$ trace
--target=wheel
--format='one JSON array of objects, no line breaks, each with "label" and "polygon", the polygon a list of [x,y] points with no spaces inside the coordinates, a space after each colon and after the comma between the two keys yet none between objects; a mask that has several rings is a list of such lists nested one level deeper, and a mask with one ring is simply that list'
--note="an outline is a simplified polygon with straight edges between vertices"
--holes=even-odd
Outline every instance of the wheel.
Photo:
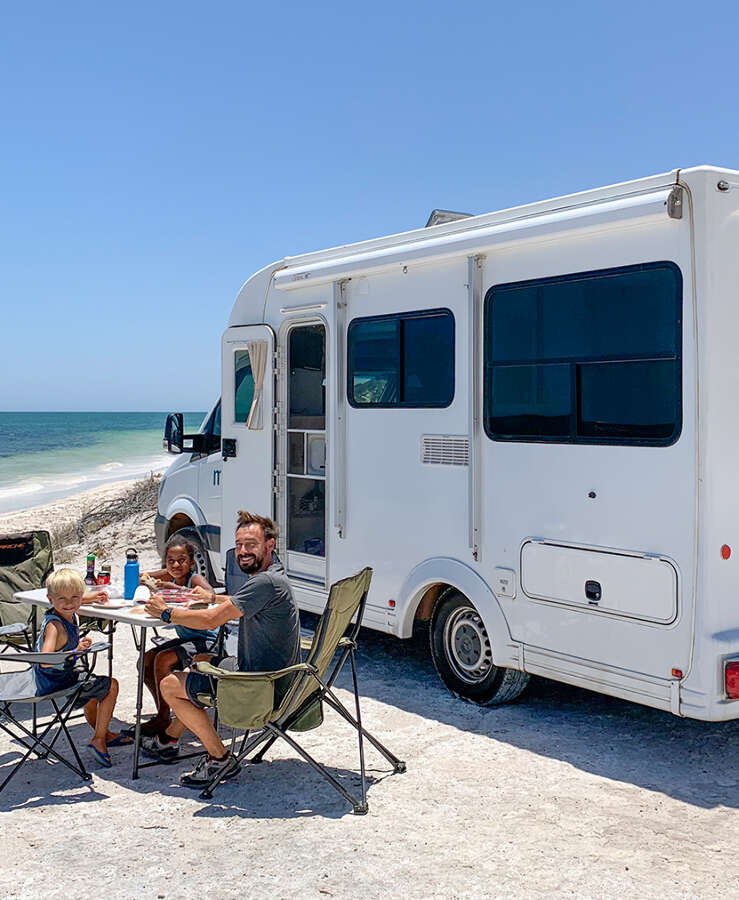
[{"label": "wheel", "polygon": [[210,562],[209,557],[201,538],[196,529],[190,527],[186,527],[179,530],[175,533],[185,538],[192,543],[195,549],[195,572],[207,580],[210,584],[214,584],[216,580]]},{"label": "wheel", "polygon": [[494,665],[491,642],[480,614],[466,597],[453,588],[442,595],[435,607],[431,622],[430,638],[431,652],[435,667],[445,685],[458,697],[483,705],[498,705],[511,701],[520,695],[527,685],[530,675],[520,671]]}]

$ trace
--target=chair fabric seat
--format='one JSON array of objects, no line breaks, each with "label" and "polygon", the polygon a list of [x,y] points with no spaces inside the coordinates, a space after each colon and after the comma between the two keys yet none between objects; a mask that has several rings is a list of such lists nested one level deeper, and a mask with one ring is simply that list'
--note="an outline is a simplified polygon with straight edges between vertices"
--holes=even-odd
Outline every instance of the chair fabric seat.
[{"label": "chair fabric seat", "polygon": [[33,668],[29,668],[25,670],[0,674],[0,702],[5,703],[14,702],[35,703],[54,698],[66,696],[78,686],[76,684],[48,694],[36,695],[36,683]]}]

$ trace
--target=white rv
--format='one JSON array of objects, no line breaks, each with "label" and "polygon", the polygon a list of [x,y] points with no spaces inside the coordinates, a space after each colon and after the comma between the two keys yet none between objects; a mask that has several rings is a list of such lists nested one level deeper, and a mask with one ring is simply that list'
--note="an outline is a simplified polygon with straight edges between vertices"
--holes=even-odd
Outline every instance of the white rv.
[{"label": "white rv", "polygon": [[[430,620],[431,649],[438,672],[454,693],[484,704],[515,698],[533,673],[703,720],[739,718],[739,476],[734,464],[739,437],[739,172],[702,166],[280,261],[251,276],[236,298],[222,345],[222,399],[162,482],[157,529],[160,539],[183,527],[202,541],[203,561],[220,571],[240,508],[274,514],[282,532],[278,548],[302,609],[322,611],[330,583],[368,564],[375,570],[364,624],[408,639],[417,620]],[[182,448],[181,420],[170,416],[170,449]]]}]

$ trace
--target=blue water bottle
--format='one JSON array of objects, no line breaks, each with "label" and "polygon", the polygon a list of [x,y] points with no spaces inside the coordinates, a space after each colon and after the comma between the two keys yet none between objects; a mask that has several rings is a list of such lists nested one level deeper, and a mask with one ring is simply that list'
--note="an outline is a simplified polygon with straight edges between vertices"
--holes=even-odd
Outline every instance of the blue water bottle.
[{"label": "blue water bottle", "polygon": [[129,548],[126,552],[126,563],[124,569],[124,599],[129,600],[133,599],[135,591],[139,585],[140,576],[137,552],[134,548]]}]

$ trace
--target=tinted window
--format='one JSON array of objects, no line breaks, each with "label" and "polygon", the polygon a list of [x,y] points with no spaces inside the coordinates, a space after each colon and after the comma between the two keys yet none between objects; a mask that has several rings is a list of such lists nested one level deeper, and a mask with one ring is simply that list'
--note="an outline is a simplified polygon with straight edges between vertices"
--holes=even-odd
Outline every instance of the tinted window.
[{"label": "tinted window", "polygon": [[314,429],[325,430],[325,352],[324,329],[321,325],[297,327],[290,332],[288,344],[289,370],[289,411],[288,428]]},{"label": "tinted window", "polygon": [[348,397],[353,406],[408,407],[443,407],[451,404],[454,394],[454,320],[450,310],[434,310],[352,320],[348,332]]},{"label": "tinted window", "polygon": [[489,291],[485,301],[485,423],[488,434],[497,439],[624,443],[670,443],[677,439],[681,422],[681,384],[680,369],[682,280],[678,267],[666,262],[497,286]]},{"label": "tinted window", "polygon": [[250,413],[254,395],[254,380],[248,350],[237,350],[234,355],[234,423],[245,423]]}]

